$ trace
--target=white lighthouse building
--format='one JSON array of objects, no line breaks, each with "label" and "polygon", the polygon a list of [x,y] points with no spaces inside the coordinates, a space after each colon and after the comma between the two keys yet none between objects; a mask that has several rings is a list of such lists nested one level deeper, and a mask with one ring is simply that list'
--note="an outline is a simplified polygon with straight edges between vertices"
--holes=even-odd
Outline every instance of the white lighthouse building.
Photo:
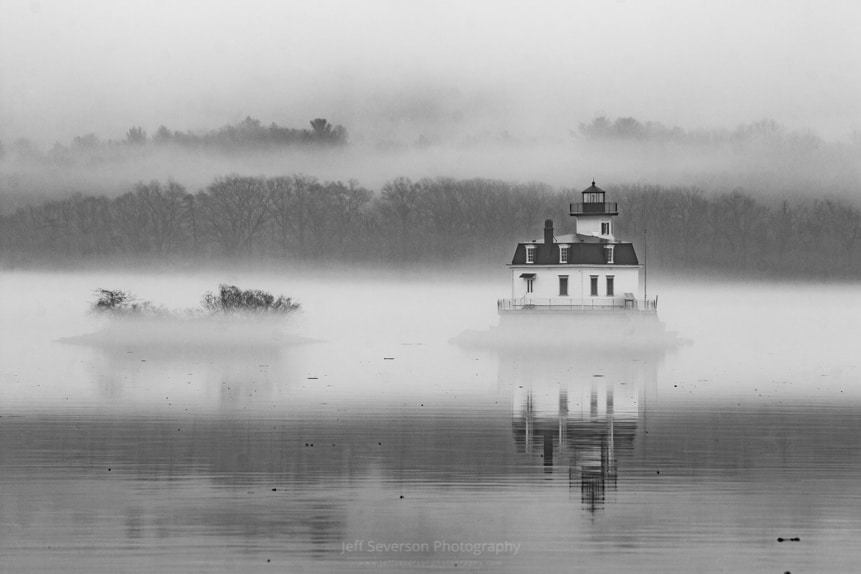
[{"label": "white lighthouse building", "polygon": [[511,277],[511,298],[498,300],[498,310],[501,315],[543,312],[569,313],[627,311],[656,312],[656,301],[646,299],[643,265],[639,261],[632,243],[617,240],[614,234],[614,218],[619,213],[617,203],[606,201],[606,192],[593,183],[582,192],[582,202],[570,204],[570,216],[575,217],[575,234],[556,235],[552,219],[546,219],[543,238],[519,243],[509,266]]}]

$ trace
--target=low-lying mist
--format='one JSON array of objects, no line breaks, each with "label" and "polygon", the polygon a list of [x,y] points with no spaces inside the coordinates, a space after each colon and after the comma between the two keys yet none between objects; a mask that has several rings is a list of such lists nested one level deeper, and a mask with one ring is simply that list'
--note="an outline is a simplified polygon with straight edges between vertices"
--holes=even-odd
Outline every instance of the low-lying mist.
[{"label": "low-lying mist", "polygon": [[859,201],[861,141],[827,142],[807,131],[789,132],[773,121],[765,120],[729,130],[689,131],[628,118],[598,118],[575,129],[564,127],[540,137],[519,137],[500,126],[498,130],[430,135],[408,128],[395,137],[347,135],[345,127],[335,126],[345,139],[333,145],[327,140],[274,139],[273,132],[311,132],[262,125],[249,117],[241,123],[198,135],[173,132],[174,137],[150,136],[142,128],[132,127],[122,141],[101,142],[92,134],[78,138],[69,146],[57,145],[47,152],[23,140],[0,147],[0,213],[77,193],[115,197],[140,181],[174,179],[192,192],[207,186],[213,178],[229,174],[275,176],[298,172],[324,180],[355,180],[372,190],[399,176],[418,179],[426,177],[481,178],[523,182],[538,181],[557,187],[581,188],[594,177],[604,187],[628,183],[697,187],[709,193],[741,188],[760,199],[807,199],[826,196]]},{"label": "low-lying mist", "polygon": [[236,125],[197,134],[160,129],[150,138],[142,128],[130,128],[123,142],[101,142],[95,137],[76,138],[71,147],[43,152],[19,143],[6,150],[0,164],[0,211],[4,221],[0,235],[0,255],[6,266],[139,264],[188,268],[215,264],[318,267],[347,265],[383,268],[495,268],[509,261],[514,242],[536,237],[545,218],[555,219],[560,234],[573,231],[567,207],[594,178],[620,206],[616,237],[634,243],[653,271],[734,275],[742,277],[857,277],[861,272],[860,212],[861,162],[856,161],[861,143],[825,142],[809,132],[788,132],[774,121],[762,121],[729,130],[687,131],[629,118],[598,118],[563,136],[528,140],[503,133],[425,137],[350,142],[347,130],[318,117],[304,130],[267,126],[249,118]]}]

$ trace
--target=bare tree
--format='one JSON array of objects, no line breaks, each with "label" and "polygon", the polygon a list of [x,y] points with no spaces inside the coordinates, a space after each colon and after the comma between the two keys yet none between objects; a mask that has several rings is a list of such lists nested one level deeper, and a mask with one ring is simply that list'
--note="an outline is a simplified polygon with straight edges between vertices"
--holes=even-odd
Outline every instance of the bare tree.
[{"label": "bare tree", "polygon": [[356,239],[360,226],[358,219],[362,219],[365,210],[370,201],[371,193],[359,185],[357,181],[351,179],[346,185],[342,182],[327,182],[322,185],[316,186],[314,200],[311,204],[312,208],[310,213],[316,236],[315,244],[320,247],[337,248],[341,252],[348,244],[348,238]]},{"label": "bare tree", "polygon": [[286,254],[291,246],[297,248],[301,259],[307,255],[307,244],[306,240],[311,223],[311,212],[314,199],[314,189],[318,184],[316,179],[302,174],[292,175],[266,179],[265,185],[278,240],[282,254]]},{"label": "bare tree", "polygon": [[148,254],[152,252],[152,244],[150,232],[151,224],[150,214],[140,197],[134,192],[128,192],[113,200],[112,206],[117,228],[122,231],[116,236],[116,242],[121,249],[131,253]]},{"label": "bare tree", "polygon": [[420,203],[421,190],[420,186],[412,182],[409,178],[399,177],[383,185],[379,203],[379,207],[383,225],[388,230],[383,233],[394,233],[395,244],[392,249],[401,259],[405,259],[412,250],[413,239],[421,222]]},{"label": "bare tree", "polygon": [[262,178],[231,175],[217,178],[205,191],[198,192],[195,202],[200,225],[219,246],[226,255],[246,255],[252,252],[255,240],[262,232],[266,223],[271,218],[270,201]]},{"label": "bare tree", "polygon": [[189,195],[183,186],[171,180],[164,184],[154,180],[147,184],[141,183],[136,184],[134,194],[149,218],[149,234],[151,238],[154,251],[160,254],[171,253],[177,249],[182,239],[185,228],[184,224],[187,213],[186,209]]}]

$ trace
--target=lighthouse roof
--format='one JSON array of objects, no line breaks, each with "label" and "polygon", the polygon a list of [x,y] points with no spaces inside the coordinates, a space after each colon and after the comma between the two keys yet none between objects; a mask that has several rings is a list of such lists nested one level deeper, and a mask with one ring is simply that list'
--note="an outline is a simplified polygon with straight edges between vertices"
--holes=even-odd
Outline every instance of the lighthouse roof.
[{"label": "lighthouse roof", "polygon": [[595,180],[593,179],[591,186],[588,187],[581,192],[584,193],[589,193],[593,192],[606,193],[606,191],[601,188],[597,186]]},{"label": "lighthouse roof", "polygon": [[[638,265],[639,263],[636,253],[632,244],[623,242],[610,243],[597,238],[583,236],[589,240],[568,244],[569,254],[567,264],[560,264],[559,247],[566,244],[556,242],[549,244],[537,242],[527,242],[518,244],[511,262],[512,265],[527,265],[526,247],[532,245],[534,250],[532,264],[537,265],[626,265]],[[606,263],[604,247],[611,245],[614,249],[614,262],[610,264]]]},{"label": "lighthouse roof", "polygon": [[561,243],[608,243],[610,240],[598,236],[576,233],[574,234],[570,234],[560,235],[555,237],[556,242]]},{"label": "lighthouse roof", "polygon": [[[614,241],[594,235],[590,235],[575,233],[570,234],[556,235],[553,236],[553,242],[563,244],[586,243],[610,243],[617,244],[618,242]],[[539,244],[542,240],[533,238],[522,238],[518,243],[527,245],[530,244]]]}]

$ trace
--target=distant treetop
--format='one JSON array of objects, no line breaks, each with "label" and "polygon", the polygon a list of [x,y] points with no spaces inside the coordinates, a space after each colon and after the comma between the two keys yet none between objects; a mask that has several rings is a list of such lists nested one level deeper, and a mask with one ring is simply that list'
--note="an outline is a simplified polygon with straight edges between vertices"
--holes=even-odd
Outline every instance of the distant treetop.
[{"label": "distant treetop", "polygon": [[[12,149],[16,157],[68,162],[78,156],[86,158],[99,157],[115,157],[115,152],[133,149],[143,149],[150,145],[159,146],[170,145],[201,149],[209,149],[228,152],[239,152],[249,149],[257,150],[284,147],[304,147],[329,148],[346,146],[348,142],[348,132],[342,125],[332,125],[326,118],[315,118],[309,122],[309,128],[299,129],[279,126],[274,122],[266,126],[259,120],[249,116],[235,124],[230,124],[214,129],[191,131],[173,130],[162,124],[150,135],[141,125],[130,126],[120,140],[103,140],[93,132],[74,137],[68,145],[57,142],[46,154],[28,140],[20,139]],[[4,150],[0,145],[0,158]]]},{"label": "distant treetop", "polygon": [[598,116],[588,123],[580,123],[577,131],[570,130],[571,136],[593,141],[609,140],[620,141],[669,142],[688,145],[695,144],[729,144],[733,145],[746,144],[764,144],[774,148],[785,146],[796,148],[814,149],[823,144],[822,140],[811,131],[805,130],[788,132],[782,125],[772,119],[765,119],[741,125],[732,130],[726,129],[700,129],[686,130],[677,126],[669,127],[659,122],[647,121],[642,122],[632,117],[620,117],[613,120],[605,116]]},{"label": "distant treetop", "polygon": [[348,144],[348,131],[341,125],[334,126],[322,117],[310,121],[311,129],[298,129],[278,126],[275,122],[265,127],[259,120],[249,117],[233,125],[227,125],[214,130],[209,130],[201,133],[172,131],[163,125],[157,129],[152,141],[158,145],[169,143],[193,147],[210,147],[226,149],[237,149],[247,147],[274,147],[294,145],[340,146]]}]

